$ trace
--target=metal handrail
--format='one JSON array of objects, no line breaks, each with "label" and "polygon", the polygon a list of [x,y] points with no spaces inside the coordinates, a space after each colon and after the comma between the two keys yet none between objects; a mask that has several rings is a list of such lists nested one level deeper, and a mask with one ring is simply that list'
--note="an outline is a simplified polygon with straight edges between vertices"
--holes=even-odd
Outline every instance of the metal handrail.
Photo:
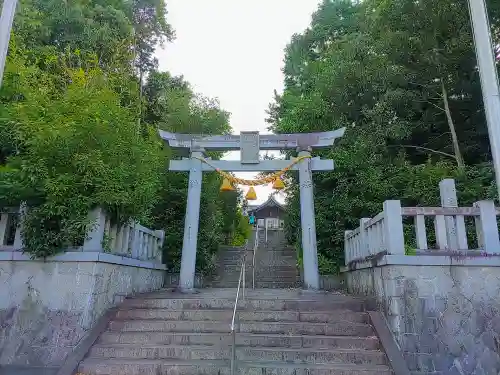
[{"label": "metal handrail", "polygon": [[256,253],[258,248],[259,242],[259,227],[257,223],[256,227],[256,231],[254,243],[253,248],[252,270],[252,289],[255,289],[255,273]]},{"label": "metal handrail", "polygon": [[246,240],[244,247],[244,251],[242,256],[240,272],[237,289],[232,318],[230,329],[231,329],[232,342],[231,371],[231,375],[235,375],[236,351],[236,342],[235,321],[240,292],[240,287],[242,290],[242,299],[245,300],[245,290],[246,268],[246,256],[248,245],[248,240]]}]

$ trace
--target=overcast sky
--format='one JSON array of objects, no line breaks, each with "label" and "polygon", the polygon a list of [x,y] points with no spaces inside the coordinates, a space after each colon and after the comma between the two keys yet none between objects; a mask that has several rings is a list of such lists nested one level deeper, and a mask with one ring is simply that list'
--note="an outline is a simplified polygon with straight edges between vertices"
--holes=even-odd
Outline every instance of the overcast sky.
[{"label": "overcast sky", "polygon": [[[309,24],[311,15],[316,9],[320,0],[167,0],[168,18],[176,33],[176,40],[157,52],[160,70],[167,70],[176,75],[184,75],[196,92],[219,99],[222,108],[231,113],[231,125],[235,134],[243,130],[256,130],[267,134],[266,110],[273,97],[273,89],[282,92],[283,82],[282,69],[285,49],[293,33],[303,31]],[[258,201],[253,203],[260,203],[266,200],[271,190],[269,187],[256,187]],[[225,158],[234,160],[239,159],[239,153],[232,153]],[[242,178],[253,178],[255,174],[241,173]]]}]

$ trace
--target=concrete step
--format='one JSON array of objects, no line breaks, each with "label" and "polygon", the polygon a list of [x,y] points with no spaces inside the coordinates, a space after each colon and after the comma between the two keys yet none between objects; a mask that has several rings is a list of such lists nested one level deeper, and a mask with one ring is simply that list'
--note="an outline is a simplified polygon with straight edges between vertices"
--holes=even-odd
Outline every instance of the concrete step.
[{"label": "concrete step", "polygon": [[[235,276],[239,276],[239,275],[241,271],[241,265],[239,264],[220,264],[217,268],[217,273],[218,275],[222,275],[229,274]],[[245,270],[245,271],[247,275],[251,275],[252,273],[252,268],[251,266],[247,266]]]},{"label": "concrete step", "polygon": [[385,365],[372,365],[364,366],[348,364],[291,364],[275,362],[270,362],[238,361],[237,366],[237,374],[254,375],[392,375],[391,369]]},{"label": "concrete step", "polygon": [[[243,311],[239,310],[237,313],[237,321],[287,322],[301,322],[324,323],[342,322],[369,323],[368,314],[364,312],[355,312],[348,310],[338,310],[334,312],[322,312],[318,311],[312,312],[284,311]],[[127,309],[118,311],[115,320],[134,320],[132,319],[146,320],[151,319],[201,321],[213,321],[226,322],[231,321],[233,314],[232,310],[179,310],[157,309]]]},{"label": "concrete step", "polygon": [[[303,284],[298,278],[297,280],[293,280],[282,282],[277,282],[273,281],[269,282],[256,282],[256,286],[263,289],[269,289],[286,290],[291,288],[295,288]],[[237,281],[218,281],[211,284],[212,287],[226,287],[230,286],[233,287],[237,287]],[[251,286],[251,281],[246,283],[247,287]]]},{"label": "concrete step", "polygon": [[[261,281],[266,282],[277,282],[284,281],[288,282],[293,281],[300,280],[300,273],[289,273],[291,274],[283,275],[284,274],[272,276],[268,275],[263,275],[255,274],[255,282]],[[239,275],[232,273],[223,273],[214,277],[212,281],[237,282],[239,279]],[[252,275],[247,275],[246,279],[245,277],[247,288],[251,283],[253,279]]]},{"label": "concrete step", "polygon": [[[88,375],[159,375],[230,375],[230,362],[226,360],[191,360],[187,361],[177,360],[162,360],[142,359],[136,360],[130,359],[126,360],[122,359],[86,359],[79,367],[79,371]],[[236,371],[238,375],[359,375],[389,375],[393,373],[387,365],[374,365],[364,366],[348,364],[292,364],[273,362],[238,361]]]},{"label": "concrete step", "polygon": [[293,278],[298,277],[300,274],[297,272],[290,272],[292,271],[284,273],[286,272],[269,273],[269,274],[260,272],[256,273],[255,278],[264,281],[279,281],[280,279]]},{"label": "concrete step", "polygon": [[[236,344],[239,346],[256,347],[309,348],[329,349],[330,348],[368,350],[376,350],[380,348],[379,339],[373,336],[367,337],[337,336],[298,335],[263,334],[239,333],[236,336]],[[181,345],[185,345],[228,346],[232,345],[232,338],[230,333],[185,333],[163,332],[115,332],[107,331],[102,334],[98,340],[99,344],[133,344],[137,345],[148,344]]]},{"label": "concrete step", "polygon": [[[319,311],[343,309],[347,309],[355,311],[364,311],[364,306],[365,302],[361,300],[349,299],[311,300],[289,300],[267,299],[258,300],[256,299],[247,299],[243,301],[240,300],[238,306],[244,309],[283,311],[281,310],[308,311]],[[234,298],[228,299],[205,299],[187,298],[183,299],[179,298],[174,299],[162,298],[150,298],[138,299],[126,299],[122,305],[126,307],[155,308],[163,308],[180,310],[183,309],[189,310],[200,309],[234,309]]]},{"label": "concrete step", "polygon": [[220,254],[229,254],[233,253],[237,254],[241,254],[244,252],[244,248],[242,247],[231,247],[219,246],[219,250]]},{"label": "concrete step", "polygon": [[[292,281],[301,280],[300,274],[296,273],[291,273],[287,275],[278,275],[274,276],[266,275],[262,275],[256,274],[255,278],[256,284],[258,281],[269,282],[281,282],[283,281],[288,282]],[[240,276],[233,273],[227,274],[221,274],[214,277],[212,281],[217,282],[215,281],[234,282],[238,282]],[[252,283],[253,278],[250,274],[245,279],[247,288]],[[236,286],[233,287],[236,288]]]},{"label": "concrete step", "polygon": [[[212,280],[219,280],[238,281],[240,277],[240,276],[239,272],[220,272],[214,276]],[[252,273],[247,271],[245,276],[247,276],[245,278],[247,281],[252,279]]]},{"label": "concrete step", "polygon": [[[373,330],[370,325],[362,323],[345,322],[323,323],[291,322],[266,322],[246,321],[237,323],[237,332],[254,333],[260,333],[321,335],[359,336],[364,337],[373,335]],[[185,321],[151,320],[137,320],[111,321],[109,325],[109,331],[135,332],[154,331],[185,332],[212,332],[221,333],[228,332],[230,326],[229,322],[195,321]]]},{"label": "concrete step", "polygon": [[[320,300],[318,301],[331,300],[362,300],[364,299],[343,294],[342,292],[336,291],[322,291],[312,292],[299,289],[290,290],[285,292],[281,290],[278,291],[254,289],[256,290],[249,291],[248,298],[257,299],[292,300],[296,301],[307,300]],[[185,294],[174,291],[170,288],[166,288],[157,291],[139,294],[136,298],[148,299],[152,298],[177,299],[234,299],[236,295],[236,288],[225,288],[203,289],[194,294]]]},{"label": "concrete step", "polygon": [[258,282],[257,285],[259,288],[270,289],[285,289],[292,288],[298,286],[302,285],[301,284],[300,280],[291,280],[287,282]]},{"label": "concrete step", "polygon": [[[240,253],[227,252],[229,253],[224,253],[219,255],[218,259],[220,260],[218,261],[228,260],[237,261],[241,261],[243,253],[239,254]],[[252,263],[253,256],[253,252],[248,251],[246,255],[246,259],[247,263]]]},{"label": "concrete step", "polygon": [[259,266],[256,266],[255,271],[256,269],[256,274],[258,274],[261,276],[275,277],[278,276],[285,276],[293,274],[298,274],[299,270],[294,266],[267,266],[263,267]]},{"label": "concrete step", "polygon": [[256,269],[256,274],[255,276],[260,278],[264,278],[268,280],[276,280],[280,278],[294,277],[300,275],[299,271],[294,270],[280,271],[264,270],[260,269]]},{"label": "concrete step", "polygon": [[255,269],[260,270],[273,269],[277,267],[281,267],[289,269],[297,269],[297,264],[295,260],[292,261],[275,259],[271,259],[267,260],[268,259],[256,263]]},{"label": "concrete step", "polygon": [[[385,354],[378,350],[336,349],[278,348],[236,347],[236,356],[237,360],[252,361],[281,361],[289,363],[346,363],[370,365],[382,365],[386,364]],[[112,345],[97,345],[92,348],[89,355],[90,358],[161,359],[204,360],[218,360],[231,359],[231,348],[227,346],[223,347],[219,346],[154,345],[114,344]]]},{"label": "concrete step", "polygon": [[278,265],[269,266],[265,259],[261,261],[259,259],[259,262],[255,262],[256,266],[263,267],[271,268],[277,270],[288,270],[291,268],[296,268],[295,265],[290,266],[289,264],[285,264],[281,265],[277,264]]},{"label": "concrete step", "polygon": [[292,259],[296,259],[296,255],[295,251],[284,251],[283,249],[275,250],[271,249],[267,248],[269,249],[258,249],[255,254],[256,254],[256,258],[271,257],[281,258]]},{"label": "concrete step", "polygon": [[[238,270],[241,268],[242,264],[240,261],[236,260],[220,260],[218,263],[218,267],[219,269],[238,268]],[[250,263],[246,263],[246,268],[248,268],[252,267],[252,264]]]}]

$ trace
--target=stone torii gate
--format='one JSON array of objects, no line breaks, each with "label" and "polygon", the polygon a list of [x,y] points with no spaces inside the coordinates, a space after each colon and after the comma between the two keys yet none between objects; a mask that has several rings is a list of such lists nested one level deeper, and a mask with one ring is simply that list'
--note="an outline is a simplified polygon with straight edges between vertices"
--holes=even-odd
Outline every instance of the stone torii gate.
[{"label": "stone torii gate", "polygon": [[283,169],[290,164],[290,160],[259,160],[259,150],[277,150],[296,149],[300,156],[311,158],[304,159],[291,168],[299,171],[302,241],[304,272],[304,282],[307,289],[315,290],[319,289],[319,280],[312,171],[327,171],[335,169],[333,160],[322,160],[318,157],[310,157],[313,149],[332,147],[336,139],[344,136],[345,128],[333,131],[317,133],[287,134],[271,134],[261,135],[257,132],[242,132],[238,135],[228,135],[210,136],[186,134],[179,134],[160,131],[160,137],[175,149],[183,149],[190,152],[191,157],[180,160],[171,160],[169,171],[189,171],[189,179],[179,285],[179,290],[186,292],[193,291],[194,284],[201,191],[202,173],[213,171],[212,167],[201,161],[205,151],[241,151],[241,161],[210,160],[210,164],[221,170],[229,172],[275,171]]}]

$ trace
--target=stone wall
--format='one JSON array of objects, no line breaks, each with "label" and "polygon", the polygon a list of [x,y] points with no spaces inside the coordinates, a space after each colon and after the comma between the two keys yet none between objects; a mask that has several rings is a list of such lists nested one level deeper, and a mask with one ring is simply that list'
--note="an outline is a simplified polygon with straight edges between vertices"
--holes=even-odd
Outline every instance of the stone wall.
[{"label": "stone wall", "polygon": [[[11,260],[0,261],[0,334],[0,365],[58,366],[62,364],[68,353],[75,347],[97,320],[106,310],[120,302],[127,295],[159,289],[163,284],[164,271],[161,265],[149,268],[118,264],[123,262],[122,257],[106,254],[90,253],[97,261],[32,261],[17,253],[19,261]],[[80,253],[75,258],[85,258],[85,253]],[[109,261],[99,261],[99,257],[105,258]],[[61,257],[70,258],[67,253]],[[6,253],[0,253],[5,258]]]},{"label": "stone wall", "polygon": [[498,257],[487,259],[454,260],[444,256],[419,257],[403,256],[386,256],[375,266],[370,265],[346,272],[348,288],[351,293],[375,297],[403,353],[409,368],[413,373],[463,375],[471,374],[478,375],[486,374],[496,375],[500,374],[500,261]]}]

